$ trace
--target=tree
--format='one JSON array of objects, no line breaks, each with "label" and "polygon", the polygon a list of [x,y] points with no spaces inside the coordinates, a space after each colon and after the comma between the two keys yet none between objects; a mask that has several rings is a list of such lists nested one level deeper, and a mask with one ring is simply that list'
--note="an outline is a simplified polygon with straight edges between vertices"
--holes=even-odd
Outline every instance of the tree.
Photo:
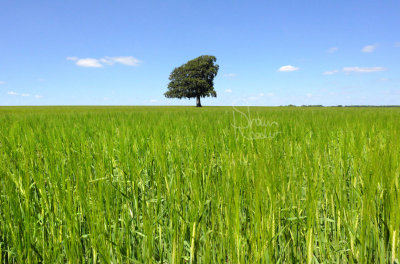
[{"label": "tree", "polygon": [[196,98],[196,106],[201,107],[200,97],[210,97],[208,96],[216,97],[217,95],[214,89],[214,79],[217,74],[220,65],[214,64],[216,61],[216,57],[207,55],[203,55],[191,60],[172,71],[169,77],[170,82],[168,85],[168,91],[164,95],[168,98]]}]

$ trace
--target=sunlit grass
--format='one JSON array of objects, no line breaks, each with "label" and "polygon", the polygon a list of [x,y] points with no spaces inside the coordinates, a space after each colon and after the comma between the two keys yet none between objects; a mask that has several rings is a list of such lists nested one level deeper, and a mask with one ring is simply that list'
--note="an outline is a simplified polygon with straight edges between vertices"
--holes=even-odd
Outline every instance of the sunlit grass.
[{"label": "sunlit grass", "polygon": [[0,255],[3,263],[82,263],[186,263],[394,263],[399,256],[400,203],[399,199],[400,149],[400,108],[253,108],[207,107],[200,109],[192,107],[1,107],[0,112]]}]

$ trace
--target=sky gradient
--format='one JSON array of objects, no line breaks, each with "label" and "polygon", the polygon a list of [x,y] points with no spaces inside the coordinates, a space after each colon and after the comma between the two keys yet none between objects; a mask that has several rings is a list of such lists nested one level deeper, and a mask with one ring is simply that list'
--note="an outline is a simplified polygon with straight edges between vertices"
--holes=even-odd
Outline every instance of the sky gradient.
[{"label": "sky gradient", "polygon": [[167,90],[169,74],[174,68],[200,55],[215,55],[220,68],[214,84],[218,97],[202,99],[202,105],[281,105],[294,104],[353,105],[357,104],[384,105],[400,105],[400,1],[213,1],[1,1],[0,6],[0,105],[195,105],[195,100],[164,99],[163,93]]}]

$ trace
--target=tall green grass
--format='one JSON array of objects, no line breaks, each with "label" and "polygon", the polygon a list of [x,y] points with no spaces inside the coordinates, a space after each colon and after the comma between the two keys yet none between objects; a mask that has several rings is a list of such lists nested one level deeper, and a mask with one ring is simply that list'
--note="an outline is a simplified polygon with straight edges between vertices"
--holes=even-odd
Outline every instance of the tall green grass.
[{"label": "tall green grass", "polygon": [[234,109],[230,107],[207,107],[200,109],[188,107],[1,107],[0,112],[0,253],[2,263],[258,263],[398,263],[400,252],[399,236],[400,222],[399,180],[400,168],[400,108],[249,108]]}]

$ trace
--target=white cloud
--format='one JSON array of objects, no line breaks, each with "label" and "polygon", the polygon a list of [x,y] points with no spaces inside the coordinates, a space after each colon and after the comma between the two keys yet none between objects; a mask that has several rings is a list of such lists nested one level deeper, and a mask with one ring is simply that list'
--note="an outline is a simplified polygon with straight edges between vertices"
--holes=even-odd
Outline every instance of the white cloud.
[{"label": "white cloud", "polygon": [[82,59],[78,59],[75,64],[81,67],[90,67],[99,68],[104,66],[96,59],[92,58],[86,58]]},{"label": "white cloud", "polygon": [[264,93],[259,93],[258,95],[261,97],[265,96],[264,95]]},{"label": "white cloud", "polygon": [[140,61],[132,56],[128,56],[124,57],[123,56],[117,57],[109,57],[107,56],[99,60],[102,61],[100,62],[110,65],[114,65],[112,64],[119,63],[124,65],[133,66],[138,66],[140,63]]},{"label": "white cloud", "polygon": [[5,84],[7,82],[3,81],[0,81],[0,85]]},{"label": "white cloud", "polygon": [[328,49],[329,54],[330,53],[333,53],[337,51],[339,49],[336,47],[332,47]]},{"label": "white cloud", "polygon": [[[344,67],[342,70],[342,72],[349,73],[349,72],[366,73],[375,72],[386,71],[387,69],[383,67],[360,67],[354,66],[356,67]],[[341,71],[334,69],[336,70],[328,71],[327,71],[322,74],[327,75],[332,75],[340,72]]]},{"label": "white cloud", "polygon": [[155,99],[151,99],[150,101],[151,103],[155,103],[159,101]]},{"label": "white cloud", "polygon": [[310,98],[314,95],[312,93],[308,93],[307,92],[306,97]]},{"label": "white cloud", "polygon": [[299,68],[291,65],[285,65],[287,66],[283,66],[278,69],[278,72],[290,72],[299,70]]},{"label": "white cloud", "polygon": [[235,73],[228,73],[223,75],[224,77],[233,78],[237,76]]},{"label": "white cloud", "polygon": [[366,73],[377,72],[384,71],[387,69],[383,67],[344,67],[343,70],[343,72],[349,72]]},{"label": "white cloud", "polygon": [[141,62],[137,59],[131,56],[126,56],[128,57],[113,57],[114,61],[118,63],[120,63],[125,65],[134,66],[138,66],[140,63]]},{"label": "white cloud", "polygon": [[365,53],[370,53],[374,51],[377,47],[377,45],[366,45],[368,46],[364,46],[361,51]]},{"label": "white cloud", "polygon": [[[28,97],[32,95],[28,93],[24,93],[20,94],[13,91],[10,91],[6,94],[11,95],[15,95],[17,96]],[[35,98],[41,98],[44,96],[38,95],[34,95]]]},{"label": "white cloud", "polygon": [[332,75],[339,72],[338,70],[333,70],[331,71],[327,71],[322,74],[326,75]]},{"label": "white cloud", "polygon": [[230,93],[232,93],[232,90],[230,89],[226,89],[225,92]]},{"label": "white cloud", "polygon": [[90,67],[99,68],[104,66],[105,65],[121,64],[131,66],[137,66],[142,62],[132,56],[128,56],[110,57],[106,56],[104,57],[99,59],[93,58],[81,58],[81,59],[77,57],[67,57],[66,59],[71,61],[75,61],[76,66],[86,67]]}]

